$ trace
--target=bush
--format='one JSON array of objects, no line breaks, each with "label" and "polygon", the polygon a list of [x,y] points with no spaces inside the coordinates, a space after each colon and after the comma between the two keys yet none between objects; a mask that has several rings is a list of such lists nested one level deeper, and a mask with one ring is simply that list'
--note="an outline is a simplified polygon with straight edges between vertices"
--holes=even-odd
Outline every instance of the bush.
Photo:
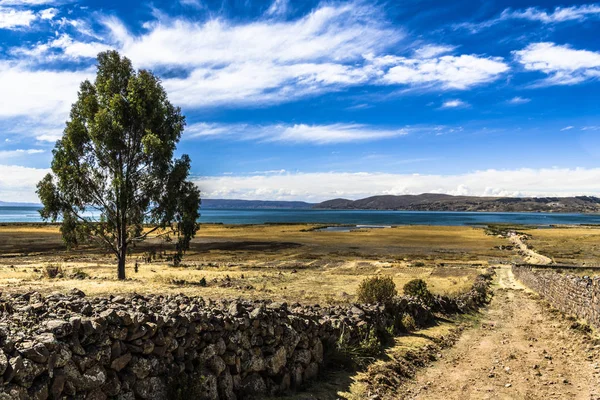
[{"label": "bush", "polygon": [[382,303],[386,304],[391,302],[391,301],[397,294],[396,286],[391,277],[371,277],[363,280],[360,284],[357,295],[360,302],[365,303]]},{"label": "bush", "polygon": [[376,332],[373,328],[362,327],[366,329],[359,328],[362,338],[351,342],[349,337],[343,331],[337,341],[332,348],[327,348],[327,353],[325,358],[330,366],[351,370],[362,369],[376,360],[377,357],[381,355],[382,351],[382,344]]},{"label": "bush", "polygon": [[52,279],[63,276],[63,272],[62,267],[54,265],[50,264],[52,265],[47,265],[43,271],[43,275],[47,278]]},{"label": "bush", "polygon": [[403,328],[408,332],[414,331],[417,327],[415,319],[410,315],[408,314],[404,314],[401,321]]},{"label": "bush", "polygon": [[433,295],[431,293],[428,289],[425,281],[421,279],[414,279],[405,284],[403,288],[403,291],[405,295],[411,296],[415,297],[427,305],[431,305],[433,299]]},{"label": "bush", "polygon": [[68,276],[73,279],[77,279],[81,280],[89,278],[89,275],[84,271],[78,268],[77,268]]}]

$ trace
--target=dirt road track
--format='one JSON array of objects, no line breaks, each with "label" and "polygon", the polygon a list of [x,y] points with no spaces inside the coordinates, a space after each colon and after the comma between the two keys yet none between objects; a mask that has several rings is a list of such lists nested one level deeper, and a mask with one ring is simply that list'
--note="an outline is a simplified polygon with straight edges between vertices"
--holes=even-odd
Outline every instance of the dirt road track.
[{"label": "dirt road track", "polygon": [[509,267],[502,267],[497,270],[497,286],[493,300],[484,312],[483,319],[480,327],[466,331],[455,346],[443,353],[443,357],[432,366],[420,372],[414,381],[406,389],[406,399],[442,399],[446,400],[481,399],[600,399],[600,347],[580,332],[570,329],[569,321],[559,318],[538,300],[537,296],[526,290],[515,280]]},{"label": "dirt road track", "polygon": [[532,249],[530,249],[519,234],[512,232],[509,237],[510,241],[516,246],[520,249],[520,252],[523,257],[525,262],[530,264],[543,265],[548,265],[553,263],[552,259],[536,252]]}]

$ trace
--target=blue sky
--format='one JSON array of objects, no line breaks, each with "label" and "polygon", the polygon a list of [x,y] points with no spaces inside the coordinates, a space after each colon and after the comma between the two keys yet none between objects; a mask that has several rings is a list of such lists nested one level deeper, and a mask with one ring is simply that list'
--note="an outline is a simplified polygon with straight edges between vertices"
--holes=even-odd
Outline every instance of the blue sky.
[{"label": "blue sky", "polygon": [[149,69],[160,76],[172,102],[182,107],[189,123],[178,150],[191,156],[194,178],[207,198],[276,199],[317,201],[335,197],[359,198],[370,195],[433,192],[454,194],[520,196],[600,194],[600,3],[548,1],[294,1],[288,0],[246,1],[187,0],[142,2],[106,1],[0,0],[0,199],[7,201],[35,201],[34,184],[47,172],[54,142],[60,135],[81,80],[94,77],[95,54],[106,49],[116,49],[131,59],[136,67]]}]

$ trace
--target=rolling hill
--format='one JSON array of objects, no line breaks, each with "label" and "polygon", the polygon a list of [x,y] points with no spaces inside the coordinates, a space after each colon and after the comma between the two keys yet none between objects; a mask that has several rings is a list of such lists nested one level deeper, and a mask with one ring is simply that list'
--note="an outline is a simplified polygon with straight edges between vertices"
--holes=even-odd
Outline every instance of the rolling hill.
[{"label": "rolling hill", "polygon": [[396,196],[392,195],[374,196],[359,200],[335,199],[316,204],[313,208],[319,209],[342,210],[396,210],[419,211],[468,211],[491,212],[559,212],[592,213],[600,212],[600,198],[589,196],[565,197],[541,197],[537,198],[527,197],[520,198],[512,197],[492,197],[458,196],[428,193],[417,195],[404,195]]}]

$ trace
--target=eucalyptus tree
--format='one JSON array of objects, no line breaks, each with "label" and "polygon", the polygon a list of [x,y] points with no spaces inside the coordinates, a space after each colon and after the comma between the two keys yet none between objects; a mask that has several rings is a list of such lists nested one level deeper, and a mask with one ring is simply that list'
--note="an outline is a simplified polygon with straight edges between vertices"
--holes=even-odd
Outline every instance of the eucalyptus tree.
[{"label": "eucalyptus tree", "polygon": [[146,70],[134,70],[130,61],[114,50],[98,54],[96,79],[93,83],[88,80],[81,83],[77,100],[73,105],[62,137],[54,146],[51,170],[37,185],[37,193],[43,205],[40,214],[44,220],[62,220],[61,231],[65,243],[71,247],[84,243],[94,242],[103,246],[116,255],[118,262],[118,279],[125,279],[125,264],[129,248],[153,234],[176,241],[175,263],[179,261],[198,229],[200,190],[188,179],[190,171],[190,159],[186,154],[176,159],[174,153],[185,126],[185,119],[180,109],[170,103],[158,77]]}]

